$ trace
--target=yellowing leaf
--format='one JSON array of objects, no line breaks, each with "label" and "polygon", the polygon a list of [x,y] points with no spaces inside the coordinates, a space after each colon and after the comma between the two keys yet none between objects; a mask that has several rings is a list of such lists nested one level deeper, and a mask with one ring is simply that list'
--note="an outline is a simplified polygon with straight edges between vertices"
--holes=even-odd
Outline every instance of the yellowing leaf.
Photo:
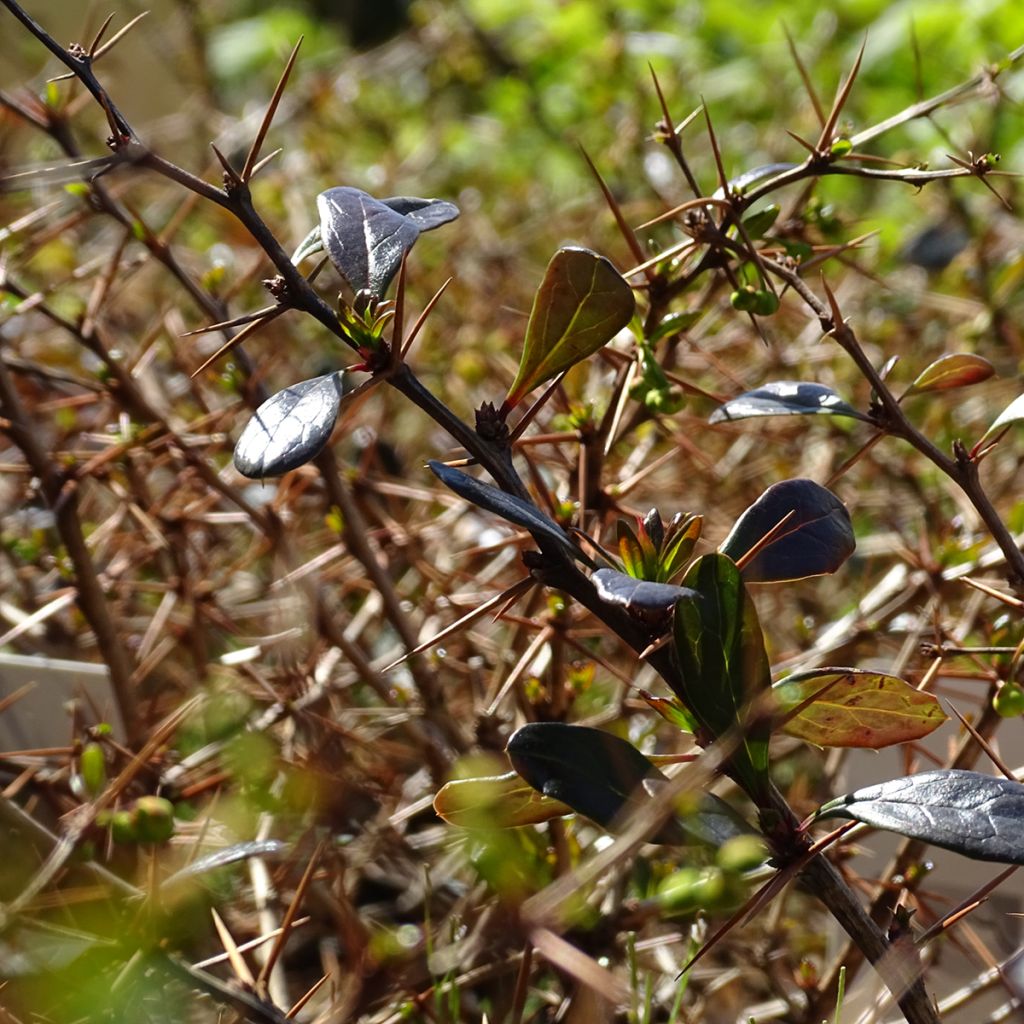
[{"label": "yellowing leaf", "polygon": [[635,310],[635,300],[631,289],[609,260],[587,249],[575,247],[564,247],[553,256],[535,298],[528,326],[519,371],[504,403],[505,411],[514,407],[529,391],[596,352],[628,324]]},{"label": "yellowing leaf", "polygon": [[982,357],[971,354],[950,354],[941,357],[930,364],[915,380],[907,392],[908,395],[926,392],[949,390],[974,384],[985,380],[995,375],[995,370],[991,363]]},{"label": "yellowing leaf", "polygon": [[539,823],[574,812],[567,804],[541,795],[513,771],[503,775],[457,780],[447,783],[434,798],[434,810],[449,824],[469,828],[505,828]]},{"label": "yellowing leaf", "polygon": [[[822,668],[788,677],[772,687],[784,713],[792,714],[781,728],[783,732],[823,747],[858,747],[875,749],[920,738],[927,735],[947,719],[934,695],[916,689],[900,678],[886,674],[847,668]],[[793,714],[802,703],[806,705]]]}]

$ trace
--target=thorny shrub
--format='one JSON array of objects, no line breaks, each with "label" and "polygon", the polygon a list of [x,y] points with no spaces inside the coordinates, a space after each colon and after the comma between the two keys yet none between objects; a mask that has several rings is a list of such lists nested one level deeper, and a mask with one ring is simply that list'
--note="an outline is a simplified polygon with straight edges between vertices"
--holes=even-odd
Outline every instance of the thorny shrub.
[{"label": "thorny shrub", "polygon": [[[171,1019],[231,1009],[251,1020],[817,1019],[842,1012],[847,980],[916,1023],[950,1016],[993,984],[1021,1011],[1021,955],[996,957],[964,920],[1024,862],[1024,788],[999,754],[1000,724],[1021,715],[1023,561],[1014,432],[1024,401],[996,380],[1016,371],[1021,247],[1006,175],[984,129],[944,137],[950,153],[936,168],[889,142],[970,103],[994,137],[1022,51],[858,130],[851,121],[863,48],[826,104],[794,41],[788,44],[809,108],[766,161],[739,168],[711,104],[675,117],[684,87],[652,75],[651,192],[610,187],[586,153],[580,159],[618,234],[600,237],[617,259],[565,242],[536,275],[521,267],[448,199],[378,198],[297,161],[282,175],[266,140],[304,123],[290,91],[297,46],[257,127],[213,146],[222,183],[171,160],[134,127],[94,66],[122,34],[65,49],[12,0],[2,2],[29,38],[63,62],[69,80],[0,94],[20,157],[46,139],[42,163],[6,174],[0,426],[6,438],[2,666],[52,691],[34,713],[32,684],[5,694],[9,739],[0,804],[10,850],[1,878],[6,1017]],[[890,282],[855,220],[876,195],[905,186],[946,190],[947,218],[909,238]],[[930,892],[930,848],[1006,864],[959,906]],[[902,772],[843,794],[840,750],[899,746]],[[998,968],[939,1002],[938,949]],[[890,864],[872,873],[852,859],[875,828],[903,835]],[[463,304],[423,287],[451,255]],[[501,64],[494,36],[467,15],[461,38]],[[820,940],[830,914],[850,944]],[[99,122],[110,154],[90,146]],[[537,124],[558,133],[541,103]],[[521,319],[499,306],[532,304]]]}]

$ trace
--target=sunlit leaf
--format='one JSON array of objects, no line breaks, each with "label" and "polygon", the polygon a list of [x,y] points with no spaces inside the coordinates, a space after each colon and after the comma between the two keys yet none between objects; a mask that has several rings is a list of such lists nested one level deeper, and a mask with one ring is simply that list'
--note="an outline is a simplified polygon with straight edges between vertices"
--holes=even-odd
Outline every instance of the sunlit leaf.
[{"label": "sunlit leaf", "polygon": [[723,404],[708,420],[713,423],[763,416],[805,415],[818,414],[844,416],[865,420],[869,419],[848,404],[832,389],[818,383],[793,381],[779,381],[769,383],[759,388],[743,394]]},{"label": "sunlit leaf", "polygon": [[515,771],[503,775],[455,780],[444,785],[434,798],[433,806],[438,815],[450,824],[467,828],[514,827],[542,822],[571,813],[573,809],[566,803],[544,796],[531,786]]},{"label": "sunlit leaf", "polygon": [[644,552],[635,533],[625,520],[620,519],[617,524],[617,534],[619,554],[626,572],[636,578],[643,578],[645,574]]},{"label": "sunlit leaf", "polygon": [[[614,829],[652,799],[659,799],[668,780],[661,771],[628,742],[602,730],[562,723],[531,723],[517,730],[510,739],[506,751],[517,773],[544,796],[562,802],[604,828]],[[725,802],[707,793],[686,793],[679,799],[675,815],[650,840],[675,845],[697,840],[718,846],[732,836],[749,832],[751,827]]]},{"label": "sunlit leaf", "polygon": [[458,218],[460,211],[456,204],[443,200],[401,196],[386,198],[380,201],[396,212],[405,216],[415,224],[421,232],[435,229]]},{"label": "sunlit leaf", "polygon": [[[321,242],[334,266],[355,292],[366,291],[377,298],[382,297],[406,254],[415,242],[420,232],[435,228],[454,219],[460,213],[454,204],[442,200],[401,197],[379,200],[356,188],[340,186],[325,191],[317,197]],[[308,238],[296,253],[309,254],[311,242]]]},{"label": "sunlit leaf", "polygon": [[929,843],[974,859],[1024,865],[1024,784],[976,772],[950,769],[932,771],[895,779],[861,789],[826,803],[816,812],[815,819],[847,818]]},{"label": "sunlit leaf", "polygon": [[[641,807],[650,797],[642,784],[647,779],[665,779],[664,775],[630,743],[602,730],[561,723],[531,723],[520,728],[510,738],[507,747],[508,756],[517,773],[544,796],[563,802],[604,828],[608,828],[622,821],[628,809]],[[677,823],[670,821],[653,838],[654,842],[683,843],[684,838]]]},{"label": "sunlit leaf", "polygon": [[719,550],[738,563],[770,535],[769,539],[744,566],[742,573],[745,582],[773,582],[798,579],[835,572],[854,552],[855,540],[849,514],[845,506],[832,492],[810,480],[794,479],[773,484],[740,517]]},{"label": "sunlit leaf", "polygon": [[322,242],[332,263],[355,292],[366,291],[376,297],[381,297],[401,265],[402,260],[419,236],[420,229],[414,221],[358,189],[342,186],[326,190],[317,197]]},{"label": "sunlit leaf", "polygon": [[703,728],[716,738],[738,730],[742,738],[731,762],[733,773],[753,793],[759,793],[767,780],[769,724],[761,715],[751,721],[750,709],[771,686],[770,668],[756,609],[732,560],[721,553],[699,557],[682,580],[685,586],[697,593],[684,595],[676,604],[674,637],[676,652],[683,678],[683,692],[678,694]]},{"label": "sunlit leaf", "polygon": [[[340,187],[324,193],[325,199],[321,208],[321,216],[328,210],[334,231],[336,259],[331,255],[332,261],[355,289],[359,290],[343,268],[342,264],[350,266],[351,272],[360,282],[360,287],[370,288],[370,275],[368,265],[365,273],[356,255],[341,255],[344,241],[356,254],[370,244],[368,240],[355,238],[354,227],[367,211],[375,212],[380,219],[379,228],[389,224],[396,226],[400,223],[377,209],[374,204],[381,205],[404,217],[420,232],[431,230],[457,218],[460,211],[455,204],[442,200],[411,197],[394,197],[376,200],[357,189]],[[317,224],[294,251],[291,260],[295,265],[325,248],[322,224]],[[386,289],[386,281],[381,290]]]},{"label": "sunlit leaf", "polygon": [[991,425],[981,439],[985,440],[1005,426],[1024,419],[1024,395],[1021,395],[1007,406]]},{"label": "sunlit leaf", "polygon": [[949,354],[941,357],[930,364],[915,380],[908,390],[907,395],[936,391],[950,390],[978,383],[995,375],[995,369],[989,361],[980,356],[969,354]]},{"label": "sunlit leaf", "polygon": [[600,569],[593,573],[591,578],[595,584],[598,595],[605,602],[624,607],[632,614],[645,621],[657,622],[665,619],[680,598],[690,592],[686,588],[663,583],[640,580],[612,569]]},{"label": "sunlit leaf", "polygon": [[298,383],[279,391],[260,406],[244,428],[234,450],[234,465],[242,475],[254,479],[283,474],[312,460],[324,447],[329,439],[337,418],[341,399],[345,391],[343,373],[337,372]]},{"label": "sunlit leaf", "polygon": [[663,551],[659,568],[659,578],[665,581],[670,580],[688,562],[701,535],[704,516],[694,514],[680,515],[674,519]]},{"label": "sunlit leaf", "polygon": [[691,734],[698,728],[698,724],[691,713],[676,699],[656,697],[645,690],[640,690],[640,696],[657,714],[683,732]]},{"label": "sunlit leaf", "polygon": [[596,352],[628,324],[634,313],[635,300],[631,289],[608,259],[584,248],[566,247],[555,252],[536,295],[527,329],[519,370],[505,402],[505,409],[511,409],[532,389]]},{"label": "sunlit leaf", "polygon": [[797,714],[788,718],[781,728],[786,733],[823,747],[858,747],[874,749],[922,738],[943,723],[947,717],[934,695],[917,689],[896,676],[850,668],[820,668],[788,677],[772,687],[783,715],[810,700]]},{"label": "sunlit leaf", "polygon": [[511,523],[525,528],[535,535],[541,536],[559,545],[573,558],[589,564],[594,564],[567,536],[557,524],[542,513],[532,504],[485,483],[453,467],[431,459],[427,464],[431,470],[447,487],[472,504],[498,515]]}]

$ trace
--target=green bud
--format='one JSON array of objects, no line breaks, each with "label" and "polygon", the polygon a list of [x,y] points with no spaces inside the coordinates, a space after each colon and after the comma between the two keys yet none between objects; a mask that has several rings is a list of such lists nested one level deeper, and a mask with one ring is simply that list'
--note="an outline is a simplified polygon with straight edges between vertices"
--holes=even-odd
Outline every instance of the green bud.
[{"label": "green bud", "polygon": [[992,703],[993,709],[1003,718],[1017,717],[1024,713],[1024,691],[1019,684],[1012,682],[1007,682],[993,696]]},{"label": "green bud", "polygon": [[141,842],[166,842],[174,833],[173,805],[168,799],[155,796],[145,796],[138,799],[135,806],[135,818],[138,837]]},{"label": "green bud", "polygon": [[95,742],[89,742],[83,747],[79,759],[79,771],[89,797],[96,797],[105,789],[107,782],[107,776],[104,751],[102,746]]},{"label": "green bud", "polygon": [[766,290],[757,290],[754,294],[753,304],[750,310],[755,314],[761,316],[772,315],[779,309],[779,297],[773,292]]},{"label": "green bud", "polygon": [[754,835],[738,835],[726,841],[718,850],[715,859],[719,867],[730,873],[741,873],[758,867],[767,860],[769,852],[763,839]]},{"label": "green bud", "polygon": [[122,844],[133,843],[138,841],[135,817],[130,811],[116,811],[110,818],[110,830],[113,841]]},{"label": "green bud", "polygon": [[732,292],[730,296],[730,302],[734,309],[745,312],[752,312],[756,301],[757,289],[752,285],[747,285]]}]

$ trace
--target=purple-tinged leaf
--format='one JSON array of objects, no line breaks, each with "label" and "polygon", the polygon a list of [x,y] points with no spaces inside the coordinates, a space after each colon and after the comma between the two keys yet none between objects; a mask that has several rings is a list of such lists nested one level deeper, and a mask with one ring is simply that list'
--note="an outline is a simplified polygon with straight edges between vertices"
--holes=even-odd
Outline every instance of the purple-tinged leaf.
[{"label": "purple-tinged leaf", "polygon": [[875,749],[922,738],[942,724],[947,717],[934,695],[917,689],[899,677],[852,668],[820,668],[789,676],[772,687],[783,715],[803,705],[799,712],[787,718],[780,731],[823,747],[853,747]]},{"label": "purple-tinged leaf", "polygon": [[591,575],[599,597],[607,603],[623,607],[631,614],[646,622],[659,622],[665,620],[682,596],[695,594],[686,588],[669,584],[641,580],[615,570],[606,568],[598,570]]},{"label": "purple-tinged leaf", "polygon": [[435,229],[458,218],[460,214],[459,208],[453,203],[443,200],[401,196],[386,198],[380,201],[396,212],[403,215],[413,222],[421,232]]},{"label": "purple-tinged leaf", "polygon": [[546,516],[530,503],[482,482],[456,468],[431,460],[428,465],[432,472],[450,489],[470,503],[500,516],[509,522],[528,530],[536,537],[543,537],[557,544],[573,558],[589,565],[594,564],[567,536],[557,524]]},{"label": "purple-tinged leaf", "polygon": [[806,415],[818,414],[844,416],[864,420],[869,419],[847,403],[832,389],[818,383],[793,381],[779,381],[770,383],[728,401],[713,413],[708,422],[713,423],[765,416]]},{"label": "purple-tinged leaf", "polygon": [[344,391],[343,373],[337,372],[301,382],[279,391],[260,406],[245,427],[235,447],[233,459],[235,467],[242,475],[254,479],[280,475],[311,461],[325,446],[335,425]]},{"label": "purple-tinged leaf", "polygon": [[931,771],[895,779],[862,789],[825,803],[815,814],[814,819],[847,818],[941,847],[974,859],[1024,865],[1024,784],[1007,779],[970,771],[950,769]]},{"label": "purple-tinged leaf", "polygon": [[[615,828],[624,823],[629,815],[660,796],[660,791],[669,781],[663,773],[627,741],[598,729],[562,723],[531,723],[517,730],[508,741],[507,753],[517,773],[544,796],[560,801],[604,828]],[[718,845],[735,835],[750,831],[749,826],[724,802],[707,794],[694,794],[689,812],[669,820],[650,841],[675,845],[687,843],[693,839]]]},{"label": "purple-tinged leaf", "polygon": [[906,394],[910,395],[936,391],[944,391],[971,385],[987,380],[995,374],[995,369],[989,361],[980,356],[969,354],[949,354],[936,359],[916,378]]},{"label": "purple-tinged leaf", "polygon": [[420,228],[413,220],[358,189],[341,185],[325,191],[317,197],[322,242],[333,265],[356,293],[365,291],[377,298],[382,297],[406,254],[419,236]]},{"label": "purple-tinged leaf", "polygon": [[506,410],[515,406],[529,391],[586,358],[601,348],[629,323],[635,309],[635,300],[631,289],[609,260],[587,249],[575,247],[564,247],[553,256],[535,298],[528,325],[519,369],[504,404]]},{"label": "purple-tinged leaf", "polygon": [[849,514],[845,506],[832,492],[810,480],[794,479],[773,484],[740,517],[718,550],[736,562],[741,562],[770,536],[768,540],[744,566],[742,573],[745,582],[776,582],[800,579],[835,572],[855,551],[855,540]]}]

